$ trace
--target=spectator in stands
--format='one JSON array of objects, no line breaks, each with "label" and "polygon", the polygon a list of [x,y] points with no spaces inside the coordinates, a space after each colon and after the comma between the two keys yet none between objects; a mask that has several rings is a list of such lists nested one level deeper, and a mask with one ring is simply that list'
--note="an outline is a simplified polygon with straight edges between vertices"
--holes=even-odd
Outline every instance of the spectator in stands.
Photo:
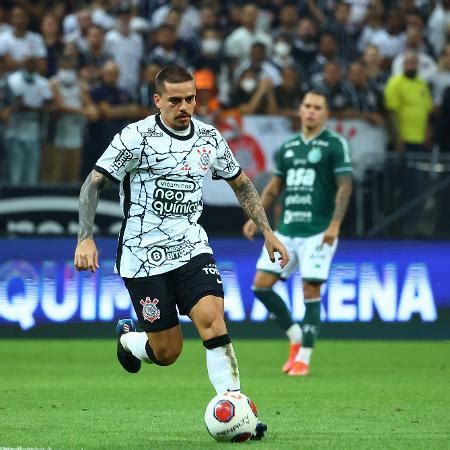
[{"label": "spectator in stands", "polygon": [[127,124],[140,117],[141,111],[138,104],[134,102],[130,93],[118,86],[118,82],[120,74],[119,66],[114,61],[109,61],[102,67],[102,73],[101,82],[98,86],[91,90],[90,94],[97,107],[99,114],[99,120],[89,123],[88,134],[89,138],[83,154],[82,168],[83,176],[87,175],[104,149],[108,146],[115,134],[122,130]]},{"label": "spectator in stands", "polygon": [[232,32],[224,41],[224,50],[225,56],[238,63],[242,60],[250,57],[251,45],[256,42],[259,42],[264,44],[270,56],[272,49],[272,37],[265,32],[257,28],[257,23],[259,11],[258,7],[253,4],[247,4],[242,7],[241,18],[241,26]]},{"label": "spectator in stands", "polygon": [[220,22],[220,13],[217,8],[212,5],[207,5],[209,6],[204,6],[200,9],[199,13],[200,25],[199,29],[198,34],[202,34],[205,29],[214,29],[218,31],[218,32],[222,32],[222,26]]},{"label": "spectator in stands", "polygon": [[392,75],[389,79],[385,89],[385,104],[386,108],[389,112],[391,134],[392,140],[395,150],[400,151],[423,151],[425,148],[425,143],[427,136],[429,116],[432,109],[432,99],[431,94],[426,82],[418,76],[418,59],[416,54],[410,51],[406,53],[403,65],[403,73],[399,75]]},{"label": "spectator in stands", "polygon": [[292,120],[292,129],[298,129],[299,121],[299,114],[298,116],[299,107],[305,91],[302,87],[302,84],[297,70],[295,66],[288,66],[282,69],[282,79],[281,84],[275,87],[275,98],[277,106],[277,114],[287,117]]},{"label": "spectator in stands", "polygon": [[373,40],[378,40],[385,32],[384,26],[385,8],[382,0],[370,0],[367,6],[367,9],[363,27],[358,42],[357,47],[360,53],[364,52],[367,46],[371,44]]},{"label": "spectator in stands", "polygon": [[42,74],[46,74],[47,52],[46,47],[43,39],[41,35],[28,30],[29,19],[29,15],[26,9],[22,6],[16,5],[11,12],[10,18],[12,26],[12,30],[8,32],[3,33],[1,37],[1,43],[2,51],[5,55],[6,71],[14,71],[19,70],[28,64],[29,58],[33,58],[37,67],[38,72]]},{"label": "spectator in stands", "polygon": [[85,9],[79,11],[74,17],[74,22],[72,31],[68,32],[64,36],[64,42],[67,43],[71,42],[75,43],[80,53],[84,53],[89,51],[89,33],[92,26],[99,26],[93,24],[90,12]]},{"label": "spectator in stands", "polygon": [[61,38],[59,24],[55,16],[51,14],[47,14],[42,18],[41,25],[41,33],[47,50],[46,77],[49,78],[56,74],[58,67],[58,60],[62,54],[63,48],[63,43]]},{"label": "spectator in stands", "polygon": [[417,54],[418,62],[418,75],[427,81],[429,81],[437,69],[435,61],[426,51],[421,32],[417,27],[409,26],[406,31],[406,50],[395,57],[392,63],[392,74],[400,74],[403,70],[403,64],[406,52],[412,51]]},{"label": "spectator in stands", "polygon": [[230,106],[239,109],[241,114],[276,114],[277,108],[273,83],[270,78],[265,78],[259,79],[257,74],[250,67],[242,73],[232,94],[231,99]]},{"label": "spectator in stands", "polygon": [[216,28],[205,28],[201,33],[200,49],[199,54],[196,60],[195,66],[197,69],[206,68],[213,70],[217,74],[221,69],[223,62],[222,47],[223,41],[221,32]]},{"label": "spectator in stands", "polygon": [[348,62],[341,59],[338,55],[339,50],[337,42],[333,34],[329,32],[325,32],[321,34],[319,42],[319,50],[313,63],[311,64],[310,71],[311,76],[315,74],[323,72],[324,67],[328,62],[333,61],[337,62],[344,69],[348,64]]},{"label": "spectator in stands", "polygon": [[274,40],[273,51],[271,61],[279,71],[286,67],[291,67],[295,66],[298,72],[301,73],[302,69],[300,65],[296,61],[292,54],[292,42],[288,35],[279,34]]},{"label": "spectator in stands", "polygon": [[159,28],[162,24],[166,22],[166,18],[170,10],[178,10],[181,16],[178,32],[180,37],[188,39],[194,34],[195,36],[198,32],[200,27],[200,18],[199,11],[193,6],[192,6],[188,0],[172,0],[167,4],[162,6],[155,11],[152,16],[152,22],[153,28]]},{"label": "spectator in stands", "polygon": [[347,87],[349,92],[350,103],[344,117],[354,119],[358,119],[366,121],[372,125],[377,126],[384,126],[384,120],[379,111],[379,103],[376,91],[370,87],[364,65],[359,62],[354,62],[349,66]]},{"label": "spectator in stands", "polygon": [[155,80],[156,76],[162,67],[154,63],[149,63],[144,69],[142,73],[141,82],[138,91],[138,102],[141,108],[141,113],[142,117],[157,113],[159,111],[154,102],[153,96],[156,92],[155,87]]},{"label": "spectator in stands", "polygon": [[288,41],[292,42],[297,35],[298,26],[300,17],[298,7],[294,4],[286,4],[281,7],[278,15],[279,25],[271,34],[275,40],[280,36],[283,36],[283,38],[288,38]]},{"label": "spectator in stands", "polygon": [[350,95],[348,89],[343,81],[343,76],[341,66],[335,61],[326,62],[323,72],[315,75],[311,80],[311,84],[312,88],[324,93],[326,95],[329,106],[331,117],[341,117],[350,104]]},{"label": "spectator in stands", "polygon": [[106,52],[112,55],[120,70],[120,76],[118,82],[118,86],[129,91],[133,95],[135,95],[138,87],[140,74],[140,67],[143,56],[143,40],[141,35],[130,30],[131,8],[125,4],[120,4],[115,10],[117,22],[117,27],[106,34],[105,39],[105,48]]},{"label": "spectator in stands", "polygon": [[6,18],[7,14],[7,10],[5,6],[2,4],[0,4],[0,35],[4,32],[8,31],[9,33],[12,29],[12,26],[7,22]]},{"label": "spectator in stands", "polygon": [[351,6],[349,3],[342,1],[338,1],[335,5],[333,17],[324,24],[326,30],[332,34],[335,37],[337,45],[339,58],[347,63],[354,60],[357,56],[357,49],[356,45],[360,32],[360,27],[351,22],[350,19]]},{"label": "spectator in stands", "polygon": [[450,42],[443,50],[439,59],[438,70],[434,73],[429,81],[431,86],[433,97],[433,103],[435,107],[440,108],[446,87],[450,87]]},{"label": "spectator in stands", "polygon": [[265,78],[269,78],[274,86],[279,85],[281,81],[281,77],[279,69],[268,59],[265,45],[259,41],[252,44],[249,58],[244,59],[235,70],[234,75],[235,82],[246,69],[252,69],[253,73],[257,74],[258,80]]},{"label": "spectator in stands", "polygon": [[441,1],[437,1],[435,7],[428,20],[427,26],[428,30],[428,37],[436,55],[440,55],[446,44],[450,42],[449,36],[450,26],[450,0],[443,0]]},{"label": "spectator in stands", "polygon": [[318,35],[316,23],[308,18],[300,19],[298,26],[298,31],[297,36],[295,36],[292,43],[293,45],[292,54],[300,66],[301,68],[301,78],[307,81],[311,75],[311,67],[316,57],[318,49]]},{"label": "spectator in stands", "polygon": [[214,125],[215,116],[216,117],[220,110],[220,106],[217,94],[216,78],[214,72],[209,69],[200,69],[195,72],[196,92],[196,105],[194,113],[199,116],[201,120]]},{"label": "spectator in stands", "polygon": [[116,20],[110,12],[113,2],[109,0],[93,0],[92,4],[89,8],[90,13],[92,18],[92,22],[105,30],[113,29],[116,25]]},{"label": "spectator in stands", "polygon": [[113,59],[112,55],[107,52],[105,48],[105,37],[103,29],[96,25],[92,25],[89,29],[87,35],[87,49],[80,54],[80,59],[81,73],[82,77],[90,87],[94,87],[101,79],[101,72],[102,68],[107,61]]},{"label": "spectator in stands", "polygon": [[5,130],[5,140],[7,148],[8,170],[11,184],[15,186],[24,185],[33,185],[37,183],[40,166],[42,129],[41,131],[42,113],[48,110],[52,95],[48,80],[38,73],[39,59],[33,56],[28,56],[23,62],[23,68],[12,73],[8,79],[8,88],[11,92],[13,100],[10,117]]},{"label": "spectator in stands", "polygon": [[368,44],[362,56],[362,60],[364,65],[369,85],[376,91],[378,96],[379,100],[382,100],[384,89],[384,87],[390,74],[381,67],[382,62],[380,53],[377,47]]},{"label": "spectator in stands", "polygon": [[56,75],[50,82],[54,100],[54,135],[50,181],[58,183],[76,183],[80,180],[81,149],[83,144],[86,120],[97,120],[97,110],[84,84],[80,82],[77,71],[77,58],[63,56],[59,63],[59,69]]},{"label": "spectator in stands", "polygon": [[387,12],[386,28],[374,34],[369,41],[368,44],[378,47],[382,56],[386,61],[386,65],[389,66],[393,58],[400,53],[404,51],[405,47],[405,38],[403,18],[400,14],[398,10],[392,9]]},{"label": "spectator in stands", "polygon": [[182,57],[179,53],[176,48],[177,39],[176,30],[173,25],[163,23],[156,31],[154,38],[156,45],[150,52],[145,61],[148,64],[152,63],[163,67],[171,65],[176,65],[185,66],[189,65]]}]

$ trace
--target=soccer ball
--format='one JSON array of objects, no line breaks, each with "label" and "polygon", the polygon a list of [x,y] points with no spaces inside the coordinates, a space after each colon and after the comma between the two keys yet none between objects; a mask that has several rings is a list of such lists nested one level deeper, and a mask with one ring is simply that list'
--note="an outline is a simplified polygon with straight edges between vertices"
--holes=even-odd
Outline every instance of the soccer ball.
[{"label": "soccer ball", "polygon": [[216,396],[207,405],[204,418],[207,429],[210,434],[215,440],[220,441],[242,442],[248,440],[256,429],[257,421],[257,411],[253,402],[245,395],[239,392],[226,392]]}]

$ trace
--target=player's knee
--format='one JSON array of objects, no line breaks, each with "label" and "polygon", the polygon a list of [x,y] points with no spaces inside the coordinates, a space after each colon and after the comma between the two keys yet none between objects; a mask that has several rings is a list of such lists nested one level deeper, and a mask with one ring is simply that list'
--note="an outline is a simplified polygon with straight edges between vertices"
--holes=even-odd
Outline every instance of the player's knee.
[{"label": "player's knee", "polygon": [[261,272],[257,272],[253,281],[252,290],[254,291],[260,289],[271,289],[276,282],[278,281],[278,277],[274,275]]}]

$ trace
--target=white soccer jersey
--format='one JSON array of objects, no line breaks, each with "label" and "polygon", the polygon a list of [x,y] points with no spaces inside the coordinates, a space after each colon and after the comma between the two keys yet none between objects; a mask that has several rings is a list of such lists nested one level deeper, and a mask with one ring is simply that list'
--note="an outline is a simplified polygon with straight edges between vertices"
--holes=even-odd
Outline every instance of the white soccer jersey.
[{"label": "white soccer jersey", "polygon": [[203,209],[202,185],[205,174],[210,169],[214,179],[234,179],[240,174],[240,168],[225,140],[215,128],[193,118],[189,134],[185,136],[175,134],[165,127],[159,114],[129,125],[116,135],[107,149],[97,162],[95,169],[120,184],[120,195],[124,218],[119,238],[116,267],[121,276],[127,278],[145,277],[167,272],[181,266],[197,255],[203,253],[212,253],[205,230],[197,223]]}]

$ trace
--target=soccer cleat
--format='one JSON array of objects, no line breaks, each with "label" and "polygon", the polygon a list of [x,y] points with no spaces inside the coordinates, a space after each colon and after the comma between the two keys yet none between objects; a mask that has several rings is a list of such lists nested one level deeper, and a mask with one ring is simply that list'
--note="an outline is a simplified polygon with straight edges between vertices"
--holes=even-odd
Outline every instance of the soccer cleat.
[{"label": "soccer cleat", "polygon": [[290,344],[290,348],[288,358],[282,368],[282,372],[287,373],[289,372],[299,351],[301,347],[301,346],[300,342],[296,344]]},{"label": "soccer cleat", "polygon": [[292,367],[288,373],[288,375],[293,376],[303,376],[308,375],[309,371],[309,365],[301,361],[294,361]]},{"label": "soccer cleat", "polygon": [[120,363],[125,370],[131,373],[136,373],[140,370],[141,366],[141,360],[133,355],[132,353],[125,350],[120,341],[121,335],[130,332],[135,332],[136,330],[134,323],[132,319],[120,319],[117,324],[116,328],[116,332],[118,335],[117,353],[117,357]]},{"label": "soccer cleat", "polygon": [[267,432],[267,425],[259,421],[257,422],[256,428],[250,439],[251,440],[260,440],[264,437]]}]

